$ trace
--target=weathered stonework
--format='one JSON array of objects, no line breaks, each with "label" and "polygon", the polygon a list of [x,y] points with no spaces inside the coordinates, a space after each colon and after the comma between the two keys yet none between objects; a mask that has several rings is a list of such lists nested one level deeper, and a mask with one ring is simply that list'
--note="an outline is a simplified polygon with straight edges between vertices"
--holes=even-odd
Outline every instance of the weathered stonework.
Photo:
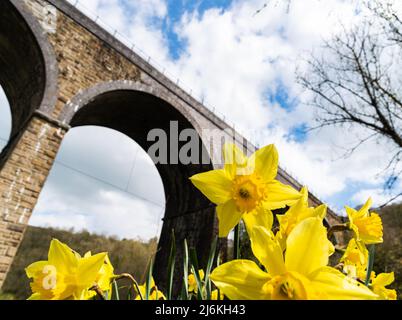
[{"label": "weathered stonework", "polygon": [[58,14],[57,21],[57,32],[49,37],[56,54],[59,67],[59,77],[58,81],[59,89],[59,100],[56,108],[53,113],[54,118],[58,116],[65,104],[79,92],[88,89],[97,84],[103,82],[119,80],[127,80],[140,81],[140,71],[135,65],[114,51],[109,45],[104,43],[88,31],[73,21],[63,14]]},{"label": "weathered stonework", "polygon": [[[119,130],[138,142],[145,149],[149,146],[145,134],[154,127],[166,129],[170,121],[178,121],[180,128],[195,128],[200,135],[202,129],[225,130],[225,136],[232,137],[235,133],[228,125],[136,54],[64,0],[5,0],[0,2],[0,34],[4,42],[0,42],[0,70],[5,70],[4,75],[0,75],[0,82],[9,97],[13,119],[13,131],[11,140],[5,151],[0,156],[0,288],[16,252],[27,224],[52,165],[64,135],[70,127],[90,124],[104,126]],[[156,165],[163,181],[166,195],[166,210],[156,263],[162,266],[166,263],[171,231],[175,229],[178,248],[182,245],[183,239],[187,238],[190,244],[196,247],[201,259],[206,257],[210,241],[216,232],[217,226],[213,207],[190,183],[188,179],[193,174],[217,167],[221,161],[212,156],[208,140],[202,136],[199,140],[204,143],[212,161],[212,165]],[[283,170],[279,170],[278,179],[299,189],[301,185]],[[256,149],[236,133],[236,141],[249,154]],[[27,90],[18,83],[19,77],[12,77],[12,68],[20,68]],[[16,41],[13,48],[13,30],[20,30],[21,41]],[[156,272],[157,279],[163,281],[166,275],[164,267]],[[30,55],[19,54],[28,43],[31,47]],[[311,203],[317,205],[321,203],[316,197],[310,196]],[[328,220],[336,218],[331,213]]]},{"label": "weathered stonework", "polygon": [[0,283],[4,280],[7,270],[10,265],[19,245],[28,222],[50,169],[55,158],[65,132],[65,130],[57,127],[38,117],[33,117],[17,144],[8,160],[0,172],[0,212],[2,213],[0,223]]}]

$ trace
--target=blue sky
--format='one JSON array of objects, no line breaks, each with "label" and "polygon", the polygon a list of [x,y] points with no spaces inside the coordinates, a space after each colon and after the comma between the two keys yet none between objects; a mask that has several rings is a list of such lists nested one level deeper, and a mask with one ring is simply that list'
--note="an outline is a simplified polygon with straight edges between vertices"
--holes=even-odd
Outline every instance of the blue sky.
[{"label": "blue sky", "polygon": [[185,12],[195,12],[200,15],[203,15],[206,10],[213,9],[219,9],[224,10],[229,7],[232,1],[228,0],[198,0],[194,1],[186,0],[168,0],[167,3],[168,15],[163,21],[163,31],[168,40],[169,51],[172,58],[175,59],[179,58],[181,54],[184,50],[186,45],[186,41],[182,41],[174,29],[174,25],[181,21],[180,20]]},{"label": "blue sky", "polygon": [[[177,75],[198,94],[205,96],[207,102],[237,126],[239,131],[260,145],[275,143],[280,153],[280,164],[324,201],[341,213],[343,205],[356,206],[372,196],[375,204],[380,204],[390,196],[382,193],[384,178],[379,174],[386,163],[389,144],[372,141],[361,147],[350,158],[342,159],[343,148],[352,145],[360,130],[345,130],[332,128],[307,133],[307,127],[314,125],[314,111],[306,103],[310,97],[297,86],[294,75],[297,67],[304,68],[299,57],[313,49],[319,50],[322,40],[338,30],[340,18],[346,25],[359,21],[354,8],[343,0],[316,0],[294,1],[289,13],[280,5],[269,6],[254,16],[266,1],[261,0],[213,1],[161,0],[91,0],[84,3],[89,9],[126,36],[172,74]],[[164,191],[158,174],[144,151],[132,141],[119,133],[100,128],[86,127],[72,129],[65,138],[54,166],[31,219],[31,224],[82,228],[108,234],[118,234],[124,237],[152,237],[159,232],[161,215],[164,204]],[[0,137],[7,137],[10,129],[9,106],[0,91]],[[400,181],[394,191],[402,189]],[[128,221],[124,225],[115,221]],[[138,220],[145,221],[139,226]]]}]

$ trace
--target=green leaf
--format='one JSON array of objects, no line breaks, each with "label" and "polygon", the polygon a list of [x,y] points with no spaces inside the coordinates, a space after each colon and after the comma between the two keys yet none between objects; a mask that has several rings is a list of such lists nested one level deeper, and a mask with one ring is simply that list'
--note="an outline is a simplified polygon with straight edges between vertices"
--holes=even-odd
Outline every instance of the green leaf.
[{"label": "green leaf", "polygon": [[188,285],[188,278],[189,252],[187,242],[185,238],[184,243],[184,252],[183,271],[183,287],[182,294],[183,300],[189,300]]},{"label": "green leaf", "polygon": [[132,294],[130,289],[129,288],[127,295],[127,299],[128,301],[132,300]]},{"label": "green leaf", "polygon": [[172,230],[171,241],[171,247],[168,262],[168,283],[167,287],[168,289],[167,296],[167,300],[172,300],[173,279],[174,274],[175,262],[176,254],[176,250],[175,237],[174,230]]},{"label": "green leaf", "polygon": [[193,273],[196,279],[198,291],[197,289],[197,296],[198,300],[204,300],[203,293],[203,287],[201,278],[199,272],[199,268],[197,256],[195,248],[191,248],[190,251],[190,257],[192,273]]},{"label": "green leaf", "polygon": [[238,224],[234,229],[234,259],[240,259],[240,224]]},{"label": "green leaf", "polygon": [[371,275],[371,273],[373,269],[375,252],[375,246],[373,243],[371,246],[370,244],[368,249],[369,253],[369,257],[368,261],[367,272],[366,276],[365,285],[368,286],[370,281]]},{"label": "green leaf", "polygon": [[153,266],[153,260],[151,257],[149,268],[147,273],[146,286],[146,290],[145,300],[149,300],[150,295],[152,287],[151,289],[151,285],[152,280]]},{"label": "green leaf", "polygon": [[209,278],[212,268],[215,258],[217,244],[218,238],[216,237],[212,243],[208,259],[207,264],[207,266],[205,274],[205,278],[206,294],[207,295],[206,298],[207,300],[211,300],[211,291],[212,286],[211,281]]},{"label": "green leaf", "polygon": [[116,296],[115,300],[120,300],[119,291],[118,285],[116,281],[114,279],[113,282],[113,286],[115,293],[115,298]]}]

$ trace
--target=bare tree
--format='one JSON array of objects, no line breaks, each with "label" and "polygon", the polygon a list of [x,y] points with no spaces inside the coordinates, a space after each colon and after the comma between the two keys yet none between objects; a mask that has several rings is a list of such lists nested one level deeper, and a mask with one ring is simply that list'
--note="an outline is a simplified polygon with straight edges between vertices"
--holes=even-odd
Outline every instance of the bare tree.
[{"label": "bare tree", "polygon": [[350,155],[362,144],[371,139],[385,139],[391,142],[393,149],[387,166],[382,173],[387,177],[385,189],[392,189],[398,177],[402,175],[402,25],[402,21],[390,4],[385,6],[384,1],[369,1],[370,13],[357,25],[351,28],[342,27],[342,32],[334,36],[329,40],[324,42],[323,51],[318,55],[313,52],[307,60],[308,67],[307,72],[297,74],[298,82],[306,89],[313,93],[312,105],[316,108],[316,116],[317,126],[310,129],[315,129],[330,126],[347,126],[364,128],[365,135],[360,137],[358,143],[348,150],[346,155]]}]

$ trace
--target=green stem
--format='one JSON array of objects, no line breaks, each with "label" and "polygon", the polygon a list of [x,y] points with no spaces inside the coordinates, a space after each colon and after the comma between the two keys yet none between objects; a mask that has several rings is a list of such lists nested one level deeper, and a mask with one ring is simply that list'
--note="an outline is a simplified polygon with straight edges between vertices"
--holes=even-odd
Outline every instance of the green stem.
[{"label": "green stem", "polygon": [[115,290],[116,300],[120,300],[119,291],[118,285],[116,280],[113,280],[113,285]]},{"label": "green stem", "polygon": [[373,269],[374,260],[375,252],[375,245],[371,244],[368,249],[369,251],[369,258],[368,262],[367,273],[366,278],[365,285],[368,286],[370,281],[371,275],[371,273]]},{"label": "green stem", "polygon": [[234,229],[234,259],[240,259],[240,226],[238,223]]}]

